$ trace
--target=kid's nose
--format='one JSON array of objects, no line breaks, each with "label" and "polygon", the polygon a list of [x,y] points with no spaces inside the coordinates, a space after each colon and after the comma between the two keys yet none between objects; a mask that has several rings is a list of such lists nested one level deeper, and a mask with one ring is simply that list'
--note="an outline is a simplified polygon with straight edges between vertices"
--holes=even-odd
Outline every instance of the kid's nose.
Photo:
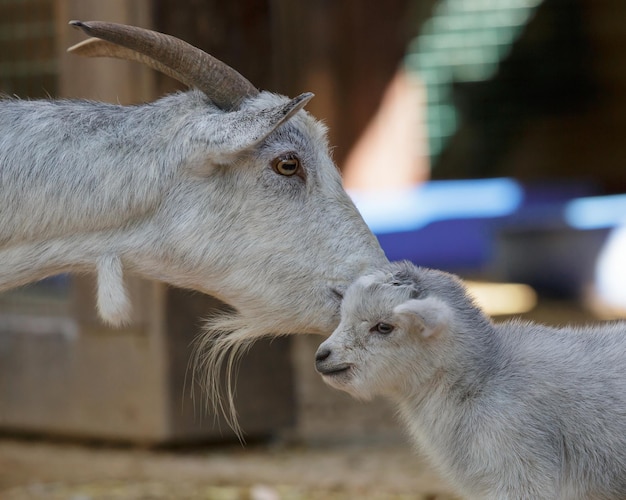
[{"label": "kid's nose", "polygon": [[321,346],[320,347],[316,352],[315,359],[316,363],[322,362],[327,359],[330,355],[331,353],[331,349],[327,347]]}]

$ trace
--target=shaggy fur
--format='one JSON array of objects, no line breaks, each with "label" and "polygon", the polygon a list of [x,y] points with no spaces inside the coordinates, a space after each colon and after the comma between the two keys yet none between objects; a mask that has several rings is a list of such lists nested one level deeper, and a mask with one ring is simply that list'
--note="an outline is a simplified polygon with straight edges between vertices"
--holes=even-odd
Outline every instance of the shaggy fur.
[{"label": "shaggy fur", "polygon": [[[302,332],[329,334],[338,323],[340,294],[358,275],[385,262],[384,254],[341,185],[341,177],[329,154],[325,128],[302,109],[313,95],[308,93],[292,99],[266,92],[247,98],[235,110],[221,110],[204,94],[195,90],[173,94],[144,105],[124,106],[89,101],[0,99],[0,292],[59,273],[91,271],[98,272],[98,308],[103,319],[117,326],[128,320],[130,309],[123,278],[130,273],[211,294],[233,307],[234,314],[212,320],[209,333],[199,341],[198,361],[209,370],[209,386],[228,349],[242,347],[262,336]],[[295,175],[283,175],[274,165],[282,158],[298,159],[300,166]]]},{"label": "shaggy fur", "polygon": [[396,262],[371,275],[359,279],[347,290],[342,306],[340,326],[317,352],[316,367],[328,384],[363,399],[383,394],[395,401],[413,439],[460,492],[469,498],[501,500],[510,499],[626,499],[626,322],[579,327],[554,328],[516,320],[494,325],[472,301],[460,280],[449,274]]}]

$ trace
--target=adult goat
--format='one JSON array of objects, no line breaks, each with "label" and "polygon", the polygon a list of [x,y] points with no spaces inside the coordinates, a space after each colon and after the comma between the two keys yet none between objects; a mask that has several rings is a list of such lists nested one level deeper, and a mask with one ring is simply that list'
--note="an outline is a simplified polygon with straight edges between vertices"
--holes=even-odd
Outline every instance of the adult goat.
[{"label": "adult goat", "polygon": [[341,186],[340,174],[330,158],[325,128],[302,109],[312,96],[309,92],[292,99],[257,89],[239,73],[204,52],[174,37],[135,27],[111,23],[71,21],[92,37],[68,50],[89,57],[107,56],[142,62],[196,89],[170,95],[144,105],[126,106],[78,100],[22,100],[4,97],[0,102],[0,290],[5,290],[63,272],[96,270],[98,278],[98,309],[103,319],[118,326],[128,318],[130,304],[125,291],[124,276],[130,273],[211,294],[233,307],[236,312],[213,323],[214,330],[229,333],[213,339],[219,351],[266,335],[303,332],[328,334],[336,327],[341,291],[359,275],[385,261],[381,248]]}]

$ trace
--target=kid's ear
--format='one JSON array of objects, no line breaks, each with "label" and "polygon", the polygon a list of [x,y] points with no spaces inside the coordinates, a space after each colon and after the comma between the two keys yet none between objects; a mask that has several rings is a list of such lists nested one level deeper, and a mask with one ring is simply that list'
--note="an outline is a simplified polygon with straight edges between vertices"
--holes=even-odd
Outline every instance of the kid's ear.
[{"label": "kid's ear", "polygon": [[395,307],[393,312],[400,320],[409,325],[410,328],[415,329],[425,338],[433,337],[447,329],[452,319],[452,310],[445,302],[433,297],[428,297],[424,299],[411,299]]}]

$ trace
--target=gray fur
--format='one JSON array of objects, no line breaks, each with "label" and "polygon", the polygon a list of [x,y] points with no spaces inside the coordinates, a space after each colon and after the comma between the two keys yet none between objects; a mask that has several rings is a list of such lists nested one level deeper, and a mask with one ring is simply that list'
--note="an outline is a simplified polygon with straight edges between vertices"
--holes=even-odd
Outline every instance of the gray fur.
[{"label": "gray fur", "polygon": [[[472,301],[460,280],[450,274],[395,262],[379,271],[356,281],[346,292],[342,307],[340,326],[319,348],[315,365],[328,384],[363,399],[382,394],[394,400],[412,438],[461,493],[472,499],[626,499],[626,322],[555,328],[514,320],[495,325]],[[374,327],[380,322],[395,326],[389,334],[379,333]]]},{"label": "gray fur", "polygon": [[[235,111],[221,111],[197,90],[170,95],[145,105],[126,106],[84,101],[29,101],[5,98],[0,103],[0,291],[63,272],[99,270],[99,310],[110,323],[120,324],[129,316],[122,276],[130,273],[209,293],[234,306],[242,323],[254,326],[254,336],[296,332],[330,333],[338,321],[338,300],[332,289],[342,290],[360,273],[385,260],[380,247],[341,186],[341,178],[329,155],[324,128],[302,109],[312,94],[292,99],[264,92],[247,100]],[[300,157],[305,176],[281,176],[272,169],[273,159],[290,152]]]}]

